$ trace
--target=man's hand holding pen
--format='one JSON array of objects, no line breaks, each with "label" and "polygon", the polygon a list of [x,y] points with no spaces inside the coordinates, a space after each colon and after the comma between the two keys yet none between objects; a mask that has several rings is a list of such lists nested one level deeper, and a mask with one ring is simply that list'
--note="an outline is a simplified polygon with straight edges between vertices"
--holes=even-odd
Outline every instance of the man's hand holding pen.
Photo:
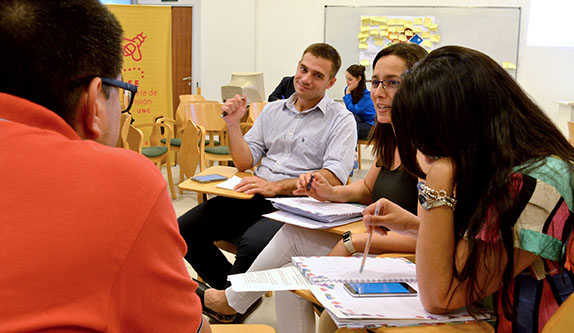
[{"label": "man's hand holding pen", "polygon": [[235,122],[239,123],[240,119],[242,118],[246,111],[247,106],[247,102],[246,95],[241,96],[236,94],[233,98],[227,99],[225,103],[222,105],[221,110],[222,111],[221,115],[227,123]]}]

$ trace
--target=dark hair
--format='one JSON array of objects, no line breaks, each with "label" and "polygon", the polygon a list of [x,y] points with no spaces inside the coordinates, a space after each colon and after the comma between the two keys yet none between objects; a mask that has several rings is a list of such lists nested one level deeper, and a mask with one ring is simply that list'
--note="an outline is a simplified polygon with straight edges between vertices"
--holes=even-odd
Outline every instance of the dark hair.
[{"label": "dark hair", "polygon": [[[454,164],[454,180],[456,187],[457,208],[454,212],[455,239],[460,240],[466,232],[468,243],[468,260],[459,272],[453,260],[453,270],[456,277],[462,281],[468,281],[467,305],[478,301],[481,290],[477,280],[477,272],[485,257],[492,256],[495,250],[505,251],[508,261],[502,272],[502,305],[505,316],[510,319],[515,315],[509,295],[514,270],[513,249],[514,245],[513,228],[516,218],[512,211],[511,174],[518,166],[533,167],[548,155],[555,155],[566,161],[574,161],[574,149],[543,111],[531,100],[508,73],[493,60],[486,55],[477,51],[457,46],[446,46],[433,51],[407,74],[393,100],[392,115],[402,166],[419,177],[425,176],[415,158],[416,148],[428,156],[449,156]],[[480,232],[494,227],[498,229],[502,241],[497,246],[478,246],[476,237]],[[489,222],[489,217],[496,217],[497,226]]]},{"label": "dark hair", "polygon": [[330,79],[334,78],[340,68],[341,64],[341,59],[339,54],[335,48],[328,44],[324,43],[316,43],[308,46],[304,51],[302,57],[307,53],[309,53],[315,56],[331,61],[332,65],[330,75]]},{"label": "dark hair", "polygon": [[[120,73],[122,65],[122,52],[121,45],[122,29],[115,17],[97,0],[45,0],[41,1],[29,0],[15,0],[0,2],[0,43],[3,49],[0,53],[0,92],[11,94],[29,100],[45,107],[56,113],[73,127],[76,108],[83,83],[96,76],[115,78]],[[109,87],[105,86],[105,94],[109,94]]]},{"label": "dark hair", "polygon": [[[391,170],[394,162],[395,151],[397,147],[396,140],[392,124],[380,124],[375,117],[376,124],[371,130],[369,143],[374,143],[372,150],[376,158],[378,167],[384,167]],[[382,49],[375,57],[373,63],[373,70],[379,60],[383,57],[393,55],[398,57],[405,61],[406,69],[410,69],[416,62],[425,57],[428,53],[424,48],[416,44],[410,43],[397,43]]]},{"label": "dark hair", "polygon": [[352,100],[354,104],[357,104],[362,98],[366,89],[365,67],[361,65],[355,64],[347,68],[346,72],[347,72],[356,78],[359,78],[360,80],[356,89],[354,89],[351,93]]}]

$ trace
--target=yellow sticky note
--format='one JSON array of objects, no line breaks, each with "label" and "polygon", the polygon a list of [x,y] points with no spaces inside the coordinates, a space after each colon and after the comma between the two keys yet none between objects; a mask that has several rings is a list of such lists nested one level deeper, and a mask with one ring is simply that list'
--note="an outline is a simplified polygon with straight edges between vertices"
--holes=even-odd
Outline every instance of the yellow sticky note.
[{"label": "yellow sticky note", "polygon": [[371,22],[373,25],[386,23],[386,17],[378,16],[372,16],[371,18]]},{"label": "yellow sticky note", "polygon": [[375,46],[382,46],[384,43],[384,38],[382,37],[375,37],[374,40]]},{"label": "yellow sticky note", "polygon": [[410,37],[414,35],[414,32],[411,30],[405,30],[405,35],[408,37]]},{"label": "yellow sticky note", "polygon": [[398,37],[399,41],[404,42],[408,41],[407,40],[406,36],[402,34],[401,33]]},{"label": "yellow sticky note", "polygon": [[361,19],[361,26],[370,26],[370,17],[368,16],[362,16]]},{"label": "yellow sticky note", "polygon": [[508,69],[516,69],[516,65],[514,63],[508,62],[503,62],[502,64],[503,68]]},{"label": "yellow sticky note", "polygon": [[415,18],[414,21],[414,25],[422,25],[423,23],[423,19],[421,18]]},{"label": "yellow sticky note", "polygon": [[398,38],[398,34],[396,33],[393,33],[389,34],[389,39],[392,40],[396,39]]},{"label": "yellow sticky note", "polygon": [[430,38],[431,42],[437,43],[440,42],[440,35],[432,35]]},{"label": "yellow sticky note", "polygon": [[424,25],[425,27],[429,27],[432,23],[432,19],[428,17],[424,18]]},{"label": "yellow sticky note", "polygon": [[422,32],[421,33],[421,38],[426,39],[430,38],[430,32],[428,31],[424,31]]},{"label": "yellow sticky note", "polygon": [[380,22],[384,24],[388,23],[387,22],[387,17],[381,17],[381,18]]},{"label": "yellow sticky note", "polygon": [[400,25],[404,26],[405,22],[405,20],[403,19],[397,19],[396,23],[398,24],[396,25]]},{"label": "yellow sticky note", "polygon": [[435,31],[436,31],[438,27],[438,25],[436,24],[431,24],[428,28],[430,29],[428,30]]},{"label": "yellow sticky note", "polygon": [[399,26],[398,28],[397,26],[396,32],[399,33],[403,33],[405,30],[405,28],[401,26]]},{"label": "yellow sticky note", "polygon": [[397,27],[393,26],[389,27],[388,26],[388,31],[389,33],[393,33],[397,32]]},{"label": "yellow sticky note", "polygon": [[407,28],[411,28],[411,30],[413,26],[413,22],[412,20],[408,20],[406,21],[405,22],[404,27]]},{"label": "yellow sticky note", "polygon": [[396,20],[397,19],[389,19],[387,23],[389,25],[397,25]]},{"label": "yellow sticky note", "polygon": [[370,62],[369,60],[363,59],[365,60],[361,60],[360,63],[362,66],[369,66]]},{"label": "yellow sticky note", "polygon": [[371,30],[370,29],[370,27],[368,26],[361,26],[360,31],[362,32]]},{"label": "yellow sticky note", "polygon": [[429,40],[424,40],[422,44],[423,47],[431,47],[432,45],[431,41]]},{"label": "yellow sticky note", "polygon": [[416,28],[413,28],[413,32],[415,33],[419,33],[422,32],[422,28],[418,27],[414,27]]},{"label": "yellow sticky note", "polygon": [[384,31],[380,31],[380,37],[386,37],[388,36],[388,32],[383,30]]},{"label": "yellow sticky note", "polygon": [[379,29],[382,30],[387,30],[387,27],[389,27],[385,24],[381,24],[383,25],[379,25]]},{"label": "yellow sticky note", "polygon": [[368,40],[368,38],[361,38],[360,37],[359,42],[367,42]]},{"label": "yellow sticky note", "polygon": [[368,44],[365,42],[360,42],[359,44],[359,48],[362,49],[366,49],[368,48]]},{"label": "yellow sticky note", "polygon": [[379,30],[377,29],[371,29],[370,31],[370,35],[373,36],[378,36],[379,34]]},{"label": "yellow sticky note", "polygon": [[359,39],[369,37],[369,31],[363,31],[365,32],[360,32],[358,35],[358,37]]}]

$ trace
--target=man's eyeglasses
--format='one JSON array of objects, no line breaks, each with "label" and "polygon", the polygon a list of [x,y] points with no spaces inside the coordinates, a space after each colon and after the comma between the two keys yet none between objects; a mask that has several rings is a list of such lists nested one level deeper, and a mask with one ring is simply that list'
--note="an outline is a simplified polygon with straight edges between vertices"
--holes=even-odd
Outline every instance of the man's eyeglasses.
[{"label": "man's eyeglasses", "polygon": [[368,81],[367,82],[371,84],[371,89],[377,89],[381,84],[383,88],[383,89],[396,90],[400,86],[401,82],[402,81],[396,80],[383,80],[381,81],[373,79]]},{"label": "man's eyeglasses", "polygon": [[101,78],[103,83],[112,86],[117,87],[123,90],[123,94],[120,90],[120,100],[122,108],[122,113],[129,112],[134,100],[136,94],[138,89],[138,87],[129,83],[118,80],[107,78]]}]

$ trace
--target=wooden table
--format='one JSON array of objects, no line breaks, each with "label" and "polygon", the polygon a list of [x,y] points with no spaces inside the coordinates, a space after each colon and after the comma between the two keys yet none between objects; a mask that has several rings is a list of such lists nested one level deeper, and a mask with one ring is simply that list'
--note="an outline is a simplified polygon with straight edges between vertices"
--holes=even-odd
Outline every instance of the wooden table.
[{"label": "wooden table", "polygon": [[[198,193],[198,205],[208,199],[207,198],[207,194],[219,195],[232,198],[243,199],[249,199],[253,197],[253,195],[216,187],[216,186],[224,181],[220,181],[205,183],[201,183],[188,179],[178,185],[178,188],[189,191],[194,191]],[[246,172],[238,172],[236,168],[225,166],[212,166],[197,174],[196,176],[204,175],[217,174],[230,178],[235,175],[239,177],[253,176],[253,174]]]}]

